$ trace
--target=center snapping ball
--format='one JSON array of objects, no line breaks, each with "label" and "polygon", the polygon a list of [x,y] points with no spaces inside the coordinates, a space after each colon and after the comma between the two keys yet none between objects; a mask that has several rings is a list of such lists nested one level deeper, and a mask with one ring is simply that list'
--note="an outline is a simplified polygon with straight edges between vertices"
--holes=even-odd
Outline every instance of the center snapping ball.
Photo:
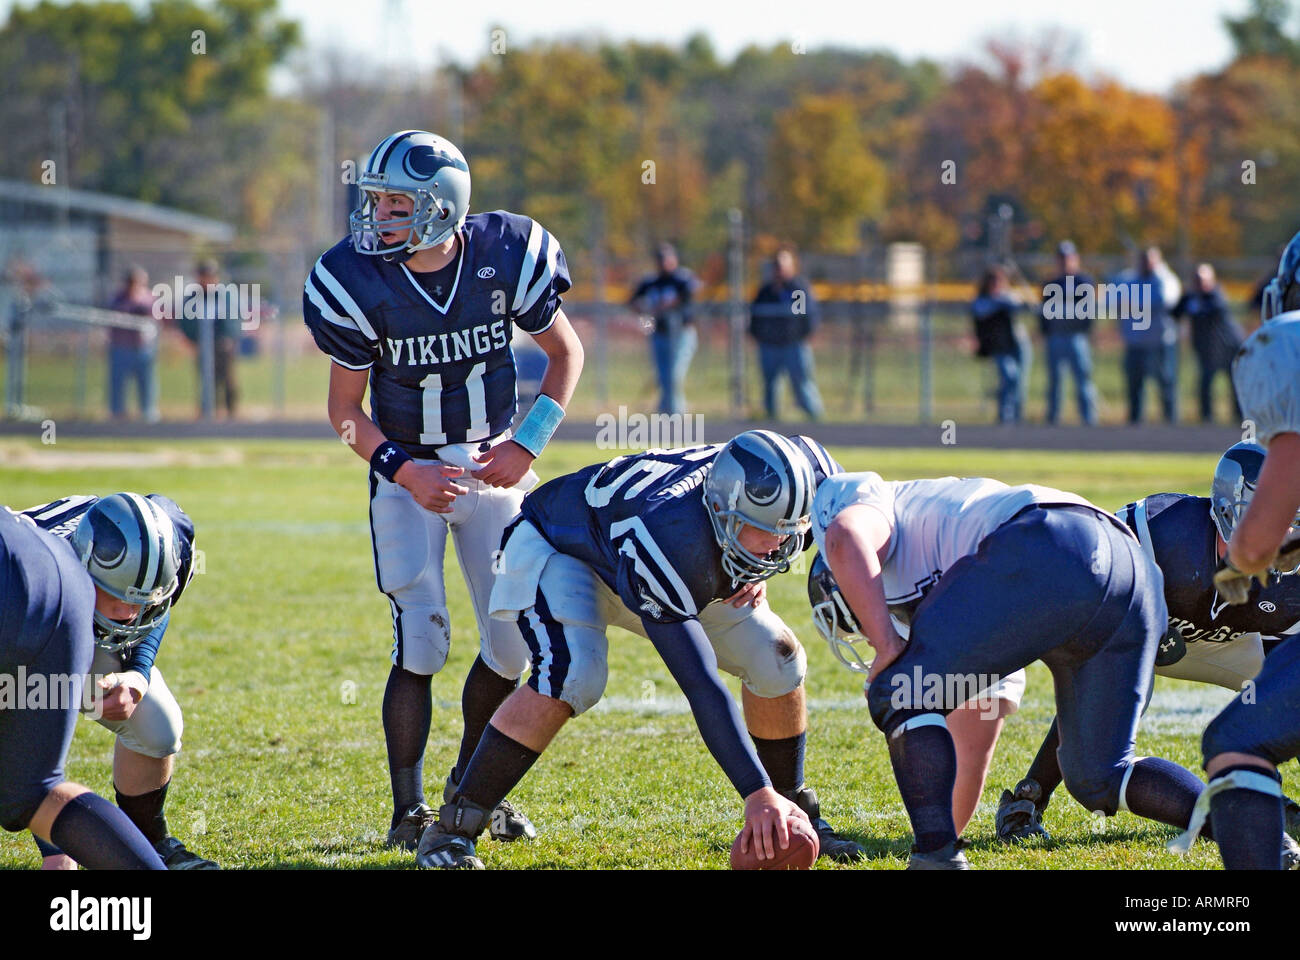
[{"label": "center snapping ball", "polygon": [[787,823],[789,830],[789,845],[783,851],[773,837],[775,859],[759,860],[755,850],[755,843],[752,837],[747,852],[741,853],[739,834],[733,842],[730,853],[730,863],[733,870],[804,870],[811,869],[820,852],[819,840],[815,830],[808,821],[798,818],[791,818]]}]

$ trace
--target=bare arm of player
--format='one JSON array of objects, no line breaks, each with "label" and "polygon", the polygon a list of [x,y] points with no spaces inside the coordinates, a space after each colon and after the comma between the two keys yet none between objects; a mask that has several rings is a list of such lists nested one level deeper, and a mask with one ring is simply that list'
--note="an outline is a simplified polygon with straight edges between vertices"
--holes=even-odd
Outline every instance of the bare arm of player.
[{"label": "bare arm of player", "polygon": [[842,510],[827,528],[825,538],[827,562],[842,593],[870,645],[877,651],[868,679],[873,679],[902,652],[904,642],[897,633],[890,617],[881,575],[883,557],[887,555],[891,534],[889,523],[877,509],[858,503]]},{"label": "bare arm of player", "polygon": [[[343,441],[368,464],[373,453],[387,438],[365,413],[361,405],[368,384],[369,370],[351,370],[332,362],[327,403],[330,422]],[[465,472],[463,468],[444,464],[424,464],[409,462],[402,465],[394,476],[395,481],[409,491],[418,504],[435,513],[449,513],[454,497],[469,492],[466,488],[451,481]]]},{"label": "bare arm of player", "polygon": [[1247,574],[1259,573],[1271,565],[1300,505],[1300,433],[1284,432],[1273,437],[1263,464],[1254,496],[1234,531],[1228,549],[1229,561],[1239,570]]},{"label": "bare arm of player", "polygon": [[[551,398],[562,408],[568,407],[584,364],[584,351],[580,341],[562,310],[557,310],[553,322],[545,331],[534,335],[534,339],[548,357],[548,364],[539,392]],[[483,467],[473,473],[474,477],[492,486],[511,487],[518,483],[531,466],[535,458],[532,454],[517,443],[509,442],[500,444],[475,458]]]}]

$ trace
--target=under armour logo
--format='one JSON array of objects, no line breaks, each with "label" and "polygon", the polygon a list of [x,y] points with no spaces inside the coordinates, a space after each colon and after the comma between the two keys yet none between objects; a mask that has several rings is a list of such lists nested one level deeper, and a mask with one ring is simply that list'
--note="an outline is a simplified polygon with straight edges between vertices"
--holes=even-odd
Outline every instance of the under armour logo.
[{"label": "under armour logo", "polygon": [[390,450],[382,454],[379,461],[386,463],[390,459],[392,455],[392,451]]}]

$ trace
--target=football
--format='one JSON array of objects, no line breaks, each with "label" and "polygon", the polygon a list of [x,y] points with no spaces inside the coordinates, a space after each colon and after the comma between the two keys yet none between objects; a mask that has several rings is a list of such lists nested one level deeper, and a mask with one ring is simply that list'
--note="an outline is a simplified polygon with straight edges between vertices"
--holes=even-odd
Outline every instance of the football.
[{"label": "football", "polygon": [[752,842],[747,852],[741,853],[739,834],[733,842],[730,854],[731,868],[737,870],[804,870],[811,869],[820,852],[819,838],[810,823],[802,819],[792,819],[788,821],[790,835],[789,846],[783,850],[776,846],[774,859],[759,860]]}]

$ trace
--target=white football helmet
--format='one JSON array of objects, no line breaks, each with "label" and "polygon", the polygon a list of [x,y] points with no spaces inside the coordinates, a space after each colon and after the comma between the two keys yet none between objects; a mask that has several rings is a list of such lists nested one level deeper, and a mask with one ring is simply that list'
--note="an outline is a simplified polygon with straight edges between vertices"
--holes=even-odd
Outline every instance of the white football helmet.
[{"label": "white football helmet", "polygon": [[807,584],[808,595],[815,627],[828,644],[832,652],[842,664],[855,672],[869,673],[870,663],[862,657],[855,642],[865,638],[824,557],[819,553],[810,567]]},{"label": "white football helmet", "polygon": [[[363,254],[387,256],[402,261],[419,250],[437,246],[445,241],[463,224],[469,208],[471,181],[468,165],[460,150],[448,140],[426,131],[404,130],[393,134],[381,141],[370,154],[357,182],[362,197],[361,204],[349,217],[354,249]],[[380,221],[376,217],[377,196],[386,193],[401,193],[412,197],[413,207],[410,217]],[[380,232],[403,232],[400,241],[385,244]]]},{"label": "white football helmet", "polygon": [[1300,259],[1300,233],[1297,233],[1288,243],[1281,256],[1276,274],[1264,288],[1261,299],[1261,321],[1266,322],[1280,314],[1300,307]]},{"label": "white football helmet", "polygon": [[[717,542],[722,550],[723,570],[738,583],[758,582],[789,569],[792,558],[803,550],[804,539],[811,526],[810,515],[817,484],[809,460],[788,438],[767,430],[753,430],[740,434],[727,443],[713,460],[703,486],[703,495]],[[787,538],[775,552],[760,557],[743,548],[738,538],[745,525]]]}]

